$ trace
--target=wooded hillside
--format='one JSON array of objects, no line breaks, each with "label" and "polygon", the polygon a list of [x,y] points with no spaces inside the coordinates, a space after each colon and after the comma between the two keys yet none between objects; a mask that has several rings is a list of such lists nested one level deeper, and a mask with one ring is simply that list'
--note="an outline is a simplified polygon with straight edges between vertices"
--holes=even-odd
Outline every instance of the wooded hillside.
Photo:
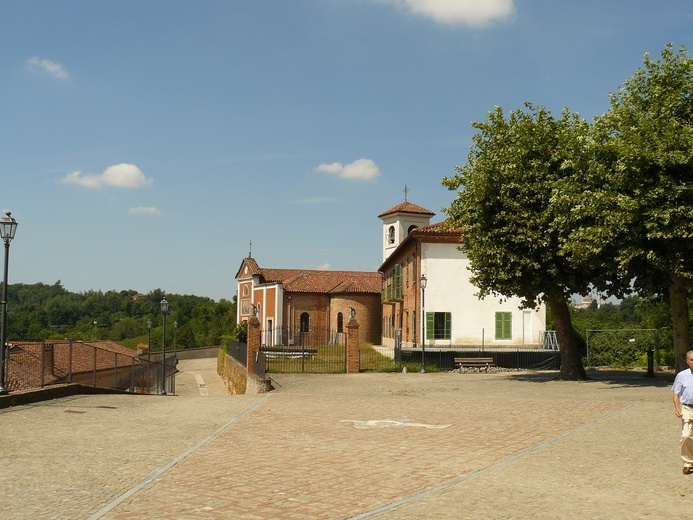
[{"label": "wooded hillside", "polygon": [[141,294],[134,290],[110,291],[90,291],[82,293],[68,292],[59,281],[52,285],[42,283],[30,284],[8,284],[7,325],[7,340],[11,341],[67,338],[74,339],[109,339],[134,348],[140,343],[147,344],[148,340],[147,320],[152,320],[151,343],[152,351],[160,349],[163,329],[163,321],[159,303],[165,297],[170,304],[170,309],[166,319],[166,347],[172,346],[175,340],[177,348],[190,348],[221,344],[225,338],[236,337],[236,303],[223,299],[217,302],[210,298],[191,295],[167,294],[158,289],[146,294]]}]

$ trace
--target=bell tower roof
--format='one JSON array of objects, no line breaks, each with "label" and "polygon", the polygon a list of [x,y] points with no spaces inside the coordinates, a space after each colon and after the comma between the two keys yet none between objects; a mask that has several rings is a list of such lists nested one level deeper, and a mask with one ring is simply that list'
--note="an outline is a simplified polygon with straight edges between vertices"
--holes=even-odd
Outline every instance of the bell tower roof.
[{"label": "bell tower roof", "polygon": [[425,227],[430,225],[430,219],[436,214],[429,210],[415,204],[408,202],[405,198],[405,201],[378,215],[383,223],[383,241],[382,245],[383,261],[402,243],[413,229]]},{"label": "bell tower roof", "polygon": [[435,215],[435,213],[427,209],[407,201],[401,203],[379,214],[377,218],[384,218],[384,217],[398,213],[405,213],[414,214],[422,216],[428,216],[429,218]]}]

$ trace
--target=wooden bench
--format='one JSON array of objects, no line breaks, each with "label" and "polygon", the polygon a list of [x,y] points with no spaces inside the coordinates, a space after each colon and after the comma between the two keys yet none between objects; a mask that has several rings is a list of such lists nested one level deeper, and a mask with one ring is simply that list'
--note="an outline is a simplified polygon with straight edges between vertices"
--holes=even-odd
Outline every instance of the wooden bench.
[{"label": "wooden bench", "polygon": [[495,366],[494,362],[492,357],[456,357],[454,359],[455,367],[466,368],[486,368],[486,372],[491,367]]},{"label": "wooden bench", "polygon": [[317,349],[307,348],[303,349],[294,347],[261,347],[260,352],[264,353],[268,357],[277,357],[292,358],[309,357],[313,358],[317,353]]}]

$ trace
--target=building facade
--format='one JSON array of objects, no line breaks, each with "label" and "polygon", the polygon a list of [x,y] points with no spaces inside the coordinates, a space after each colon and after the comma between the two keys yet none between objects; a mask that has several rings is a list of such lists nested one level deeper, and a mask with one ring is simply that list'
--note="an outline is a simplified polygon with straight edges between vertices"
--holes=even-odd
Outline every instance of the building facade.
[{"label": "building facade", "polygon": [[238,296],[237,313],[237,323],[247,321],[255,314],[260,322],[262,330],[262,345],[267,346],[299,346],[308,336],[311,342],[325,344],[341,343],[344,339],[345,327],[353,312],[359,324],[360,341],[378,344],[380,340],[380,303],[381,276],[379,272],[335,271],[261,268],[250,254],[242,263],[236,275]]},{"label": "building facade", "polygon": [[448,228],[442,223],[431,225],[430,220],[435,213],[406,201],[378,215],[383,223],[383,263],[379,269],[382,274],[382,345],[388,347],[417,348],[425,341],[426,347],[469,347],[538,346],[542,343],[547,311],[543,305],[536,309],[520,309],[520,298],[497,299],[488,297],[480,300],[476,295],[479,290],[470,283],[469,261],[464,251],[460,249],[459,231]]}]

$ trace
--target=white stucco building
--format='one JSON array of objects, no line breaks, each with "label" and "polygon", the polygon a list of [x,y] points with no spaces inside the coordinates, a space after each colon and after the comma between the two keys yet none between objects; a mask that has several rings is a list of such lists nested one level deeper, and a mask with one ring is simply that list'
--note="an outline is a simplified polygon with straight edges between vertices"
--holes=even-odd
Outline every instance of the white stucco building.
[{"label": "white stucco building", "polygon": [[516,346],[536,347],[541,344],[546,326],[546,308],[542,305],[537,310],[520,309],[520,298],[499,299],[490,297],[480,300],[476,295],[478,289],[469,282],[469,261],[464,251],[460,250],[459,233],[453,229],[446,229],[442,223],[431,225],[430,220],[435,213],[406,201],[378,215],[383,223],[383,262],[379,270],[383,275],[382,314],[382,345],[388,347],[399,345],[405,348],[418,347],[425,336],[426,347],[489,347]]}]

